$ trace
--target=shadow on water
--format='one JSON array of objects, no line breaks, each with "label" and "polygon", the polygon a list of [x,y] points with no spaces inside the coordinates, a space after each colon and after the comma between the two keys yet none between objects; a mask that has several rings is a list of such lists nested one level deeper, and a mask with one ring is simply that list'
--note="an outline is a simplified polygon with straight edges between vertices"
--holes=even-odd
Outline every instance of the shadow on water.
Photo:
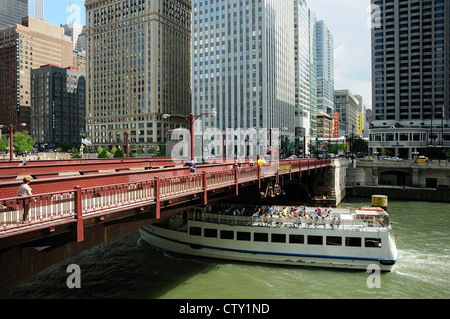
[{"label": "shadow on water", "polygon": [[[127,299],[157,299],[171,290],[180,285],[191,277],[214,268],[213,264],[189,257],[183,258],[167,254],[154,248],[141,240],[138,232],[133,232],[102,245],[91,249],[52,266],[24,283],[11,290],[0,298],[7,299],[51,299],[55,298],[74,299],[112,299],[116,298]],[[81,272],[81,289],[69,289],[66,282],[71,273],[67,272],[67,267],[72,264],[79,265]]]}]

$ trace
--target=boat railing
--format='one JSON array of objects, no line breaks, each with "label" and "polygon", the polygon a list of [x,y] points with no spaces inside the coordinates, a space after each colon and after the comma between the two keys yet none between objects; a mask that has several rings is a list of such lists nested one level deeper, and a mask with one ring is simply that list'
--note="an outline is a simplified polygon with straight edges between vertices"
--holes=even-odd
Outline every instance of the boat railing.
[{"label": "boat railing", "polygon": [[200,221],[209,223],[222,224],[234,226],[265,227],[307,228],[318,229],[354,230],[355,231],[367,230],[382,231],[391,231],[380,220],[375,218],[359,219],[349,219],[329,218],[325,219],[289,217],[291,218],[275,217],[253,216],[241,216],[217,214],[197,212],[190,212],[188,216],[190,220]]}]

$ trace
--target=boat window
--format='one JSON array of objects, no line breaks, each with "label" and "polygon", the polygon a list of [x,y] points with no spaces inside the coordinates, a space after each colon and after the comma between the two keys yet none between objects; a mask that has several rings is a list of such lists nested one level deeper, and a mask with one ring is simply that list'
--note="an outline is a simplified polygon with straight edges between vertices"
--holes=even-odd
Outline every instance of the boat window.
[{"label": "boat window", "polygon": [[237,240],[250,241],[251,239],[251,233],[249,232],[237,232]]},{"label": "boat window", "polygon": [[257,242],[268,242],[268,233],[256,233],[255,231],[254,236],[254,241]]},{"label": "boat window", "polygon": [[323,243],[323,237],[321,236],[308,236],[308,244],[313,245],[322,245]]},{"label": "boat window", "polygon": [[365,238],[365,247],[381,248],[381,239],[379,238]]},{"label": "boat window", "polygon": [[233,240],[234,238],[234,231],[221,230],[220,233],[220,238],[222,239],[226,239]]},{"label": "boat window", "polygon": [[201,236],[201,227],[190,227],[190,235],[197,236]]},{"label": "boat window", "polygon": [[354,247],[361,247],[361,238],[359,237],[346,237],[345,241],[345,245],[347,246]]},{"label": "boat window", "polygon": [[215,238],[217,238],[217,229],[209,229],[205,228],[204,231],[204,237]]},{"label": "boat window", "polygon": [[294,244],[304,244],[304,236],[302,235],[290,235],[289,238],[289,243]]},{"label": "boat window", "polygon": [[342,246],[342,237],[328,236],[326,238],[326,244],[329,245],[338,246]]},{"label": "boat window", "polygon": [[285,243],[286,241],[286,235],[284,234],[272,234],[271,237],[271,241],[277,243]]}]

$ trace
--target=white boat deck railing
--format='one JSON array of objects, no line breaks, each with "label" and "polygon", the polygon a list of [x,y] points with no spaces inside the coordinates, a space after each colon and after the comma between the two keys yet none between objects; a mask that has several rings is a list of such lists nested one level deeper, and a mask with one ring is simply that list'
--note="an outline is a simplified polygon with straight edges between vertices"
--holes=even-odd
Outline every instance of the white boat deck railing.
[{"label": "white boat deck railing", "polygon": [[291,217],[290,218],[276,217],[250,216],[240,216],[216,214],[197,212],[189,212],[188,217],[191,220],[219,224],[224,224],[234,226],[265,227],[292,228],[326,229],[352,231],[391,231],[378,218],[368,218],[364,220],[358,219],[350,219],[328,218],[323,219]]}]

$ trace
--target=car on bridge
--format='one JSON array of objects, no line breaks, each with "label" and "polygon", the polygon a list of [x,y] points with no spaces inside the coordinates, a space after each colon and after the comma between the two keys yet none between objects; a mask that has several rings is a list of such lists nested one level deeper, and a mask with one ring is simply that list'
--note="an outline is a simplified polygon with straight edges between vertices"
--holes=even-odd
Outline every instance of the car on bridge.
[{"label": "car on bridge", "polygon": [[402,159],[397,157],[391,157],[386,160],[395,161],[402,161]]},{"label": "car on bridge", "polygon": [[419,162],[430,162],[429,158],[425,156],[419,156],[418,160],[416,161]]}]

